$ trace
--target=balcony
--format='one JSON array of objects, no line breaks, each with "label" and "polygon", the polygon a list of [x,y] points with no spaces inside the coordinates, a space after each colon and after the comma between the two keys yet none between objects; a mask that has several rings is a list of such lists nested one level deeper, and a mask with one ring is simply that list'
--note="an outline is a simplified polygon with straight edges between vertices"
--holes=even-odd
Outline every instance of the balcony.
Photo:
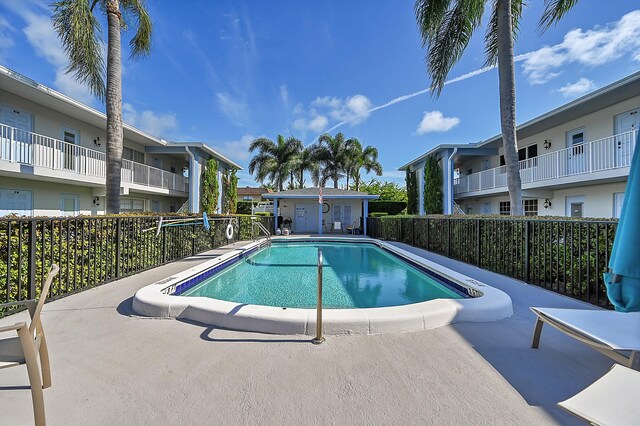
[{"label": "balcony", "polygon": [[[519,162],[519,167],[523,188],[529,189],[541,187],[555,186],[589,180],[605,179],[629,173],[624,169],[630,166],[636,143],[638,129],[628,132],[581,144],[528,159]],[[506,166],[503,166],[459,177],[454,180],[454,194],[466,196],[484,193],[490,194],[507,190]]]},{"label": "balcony", "polygon": [[[17,129],[0,123],[0,159],[14,164],[33,166],[55,171],[62,172],[58,176],[68,172],[73,180],[90,181],[104,185],[106,176],[106,154],[96,150],[90,149],[42,135]],[[127,160],[123,160],[121,172],[122,183],[179,192],[188,193],[188,179],[183,176],[157,168]]]}]

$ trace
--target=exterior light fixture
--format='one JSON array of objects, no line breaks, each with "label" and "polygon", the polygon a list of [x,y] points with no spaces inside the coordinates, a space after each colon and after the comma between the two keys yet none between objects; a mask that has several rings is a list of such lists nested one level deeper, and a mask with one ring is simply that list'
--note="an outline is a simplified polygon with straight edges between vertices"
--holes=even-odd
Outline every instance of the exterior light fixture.
[{"label": "exterior light fixture", "polygon": [[546,209],[550,207],[551,207],[552,204],[550,199],[545,199],[544,203],[543,204],[544,208]]},{"label": "exterior light fixture", "polygon": [[96,196],[97,197],[94,197],[92,202],[93,202],[94,205],[99,206],[100,206],[100,197]]},{"label": "exterior light fixture", "polygon": [[95,144],[98,148],[99,147],[101,146],[101,142],[99,137],[98,136],[95,140],[94,138],[94,146]]},{"label": "exterior light fixture", "polygon": [[545,138],[543,145],[546,150],[550,149],[551,145],[551,141],[546,139]]}]

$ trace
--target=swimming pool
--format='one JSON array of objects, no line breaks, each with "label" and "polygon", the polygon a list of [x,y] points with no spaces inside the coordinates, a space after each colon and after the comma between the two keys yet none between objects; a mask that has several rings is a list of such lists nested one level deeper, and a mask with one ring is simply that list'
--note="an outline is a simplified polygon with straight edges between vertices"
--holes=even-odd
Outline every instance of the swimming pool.
[{"label": "swimming pool", "polygon": [[324,258],[323,275],[323,304],[325,308],[344,309],[396,306],[441,298],[458,299],[470,297],[467,293],[447,285],[442,277],[424,272],[393,254],[371,243],[311,242],[276,242],[249,255],[191,288],[180,291],[177,295],[192,297],[207,297],[241,303],[292,308],[314,308],[316,304],[317,272],[317,251],[322,248]]},{"label": "swimming pool", "polygon": [[372,334],[424,330],[459,321],[493,321],[512,315],[512,301],[505,293],[388,242],[367,238],[315,237],[311,238],[276,237],[270,247],[263,241],[252,242],[199,265],[138,290],[133,298],[133,309],[138,315],[183,318],[224,328],[280,334],[311,334],[315,332],[317,273],[317,249],[322,248],[325,259],[323,273],[324,334]]}]

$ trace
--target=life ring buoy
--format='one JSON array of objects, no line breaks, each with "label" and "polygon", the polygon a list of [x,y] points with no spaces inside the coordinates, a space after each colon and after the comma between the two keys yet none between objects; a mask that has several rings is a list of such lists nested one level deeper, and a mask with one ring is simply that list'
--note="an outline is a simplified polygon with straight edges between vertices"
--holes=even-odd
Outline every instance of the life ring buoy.
[{"label": "life ring buoy", "polygon": [[233,227],[231,223],[229,223],[226,228],[226,236],[229,240],[233,238],[234,231]]}]

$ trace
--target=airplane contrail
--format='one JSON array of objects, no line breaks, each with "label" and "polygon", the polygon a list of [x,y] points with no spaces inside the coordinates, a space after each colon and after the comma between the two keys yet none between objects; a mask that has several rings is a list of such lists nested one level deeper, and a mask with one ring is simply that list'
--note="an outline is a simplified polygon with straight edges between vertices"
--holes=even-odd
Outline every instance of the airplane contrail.
[{"label": "airplane contrail", "polygon": [[[366,111],[367,116],[372,113],[377,111],[407,100],[430,92],[429,88],[397,97],[383,104],[374,107]],[[497,67],[495,64],[491,66],[488,66],[472,71],[446,81],[443,85],[447,85],[468,79],[480,74],[485,73]],[[338,123],[329,129],[322,133],[329,133],[350,122],[350,120],[346,120]],[[533,52],[528,52],[514,57],[514,62],[519,62],[528,58]],[[317,141],[318,135],[313,142]]]}]

